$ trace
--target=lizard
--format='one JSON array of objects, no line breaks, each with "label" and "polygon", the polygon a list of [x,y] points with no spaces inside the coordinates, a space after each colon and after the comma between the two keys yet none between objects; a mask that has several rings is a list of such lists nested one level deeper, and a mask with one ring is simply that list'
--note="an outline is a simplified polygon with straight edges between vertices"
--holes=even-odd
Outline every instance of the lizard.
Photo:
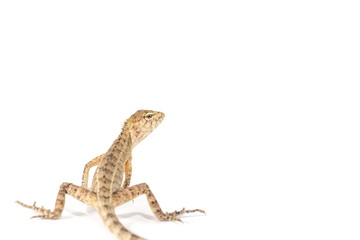
[{"label": "lizard", "polygon": [[[149,205],[155,217],[161,221],[176,221],[183,222],[177,217],[185,213],[200,212],[205,214],[205,211],[199,209],[174,211],[170,213],[164,213],[161,208],[154,195],[146,183],[139,184],[129,187],[132,170],[131,165],[132,151],[135,146],[144,139],[161,123],[165,116],[165,114],[161,112],[149,110],[138,110],[129,118],[124,123],[120,134],[113,143],[107,152],[94,159],[87,164],[84,169],[82,187],[66,182],[62,183],[59,190],[55,204],[54,210],[37,207],[35,201],[33,205],[28,205],[18,201],[15,202],[24,207],[32,209],[40,213],[32,218],[53,219],[59,219],[65,206],[65,194],[69,195],[96,209],[105,225],[118,239],[125,240],[143,240],[145,239],[127,230],[117,217],[115,211],[116,207],[145,193]],[[90,168],[97,165],[93,179],[91,188],[87,187],[88,176]]]}]

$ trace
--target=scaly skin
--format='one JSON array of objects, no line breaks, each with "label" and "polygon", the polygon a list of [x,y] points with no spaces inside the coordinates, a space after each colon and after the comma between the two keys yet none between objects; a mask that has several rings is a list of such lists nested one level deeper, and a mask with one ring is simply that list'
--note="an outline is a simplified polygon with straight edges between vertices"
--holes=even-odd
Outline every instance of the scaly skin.
[{"label": "scaly skin", "polygon": [[[57,219],[60,217],[65,205],[65,195],[67,194],[72,196],[88,205],[97,209],[101,218],[106,226],[114,235],[123,240],[137,240],[144,239],[127,230],[120,222],[116,216],[114,208],[135,198],[140,195],[145,194],[147,198],[149,205],[155,217],[161,221],[177,221],[182,222],[177,216],[186,213],[197,212],[206,213],[201,209],[175,211],[171,213],[164,213],[161,209],[155,197],[146,183],[144,183],[129,187],[131,178],[132,170],[131,162],[132,158],[131,152],[134,147],[151,133],[162,121],[165,115],[163,113],[149,110],[139,110],[134,114],[125,122],[121,133],[106,153],[99,156],[91,161],[85,166],[82,180],[82,187],[69,183],[63,183],[60,188],[56,201],[54,211],[42,208],[36,207],[35,203],[31,206],[18,201],[16,202],[23,206],[40,212],[40,215],[34,216],[38,218],[53,219]],[[98,164],[92,184],[91,189],[88,188],[88,176],[90,168]],[[125,174],[125,180],[122,179]]]}]

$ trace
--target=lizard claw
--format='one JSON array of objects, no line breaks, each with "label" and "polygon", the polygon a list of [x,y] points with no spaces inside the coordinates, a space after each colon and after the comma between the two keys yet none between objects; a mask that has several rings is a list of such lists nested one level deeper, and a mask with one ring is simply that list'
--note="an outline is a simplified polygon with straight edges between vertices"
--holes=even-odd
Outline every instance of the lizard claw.
[{"label": "lizard claw", "polygon": [[184,223],[181,219],[177,218],[173,218],[175,219],[172,221],[177,221],[183,223],[184,225]]},{"label": "lizard claw", "polygon": [[195,209],[194,211],[202,213],[206,215],[206,212],[203,210],[199,209]]},{"label": "lizard claw", "polygon": [[59,217],[52,212],[50,211],[48,212],[47,212],[44,214],[40,215],[36,215],[32,217],[31,218],[31,219],[35,218],[48,219],[53,219],[53,220],[58,218]]},{"label": "lizard claw", "polygon": [[36,216],[32,216],[31,219],[36,218],[41,218],[45,219],[47,217],[44,215],[34,215]]}]

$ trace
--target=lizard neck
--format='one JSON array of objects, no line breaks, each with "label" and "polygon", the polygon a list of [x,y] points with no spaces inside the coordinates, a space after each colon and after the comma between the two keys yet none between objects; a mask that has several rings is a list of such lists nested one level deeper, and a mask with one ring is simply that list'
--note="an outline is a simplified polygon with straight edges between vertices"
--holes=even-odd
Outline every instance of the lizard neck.
[{"label": "lizard neck", "polygon": [[129,130],[126,124],[125,124],[120,134],[114,142],[106,154],[107,155],[110,153],[112,153],[114,157],[113,158],[112,160],[115,161],[122,161],[121,157],[122,158],[126,157],[132,149],[132,145],[131,135]]}]

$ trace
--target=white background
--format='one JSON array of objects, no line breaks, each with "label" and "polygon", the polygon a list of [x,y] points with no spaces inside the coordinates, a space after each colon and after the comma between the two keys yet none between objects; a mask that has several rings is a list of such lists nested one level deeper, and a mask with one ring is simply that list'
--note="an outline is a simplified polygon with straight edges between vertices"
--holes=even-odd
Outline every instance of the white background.
[{"label": "white background", "polygon": [[120,219],[132,232],[149,239],[360,239],[360,234],[360,112],[360,77],[360,10],[358,1],[201,1],[197,0],[162,1],[4,1],[0,2],[0,77],[1,131],[0,135],[1,167],[1,239],[112,239],[111,234],[106,230],[96,212],[68,196],[62,219],[56,221],[29,219],[34,213],[15,204],[16,199],[31,204],[34,200],[48,208],[53,208],[59,185],[65,181],[80,185],[83,166],[94,157],[106,151],[120,131],[123,121],[138,109],[151,109],[166,112],[166,118],[160,127],[133,150],[133,184],[148,182],[164,211],[170,211],[184,207],[205,209],[208,215],[195,214],[182,218],[184,223],[160,223],[153,217],[144,196],[116,209]]}]

